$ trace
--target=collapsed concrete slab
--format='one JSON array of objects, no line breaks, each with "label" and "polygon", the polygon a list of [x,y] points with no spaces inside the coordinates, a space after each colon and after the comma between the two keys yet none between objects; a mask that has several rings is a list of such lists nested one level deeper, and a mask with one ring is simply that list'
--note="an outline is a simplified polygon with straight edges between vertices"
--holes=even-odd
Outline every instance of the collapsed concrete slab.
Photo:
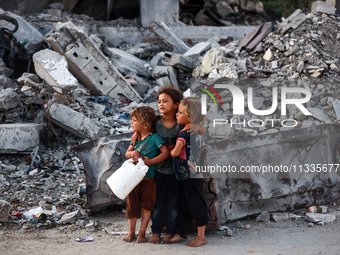
[{"label": "collapsed concrete slab", "polygon": [[189,47],[173,32],[171,28],[169,28],[164,22],[161,22],[157,23],[153,23],[151,27],[153,32],[158,36],[164,41],[172,46],[174,50],[173,51],[177,53],[181,53],[182,54],[189,50]]},{"label": "collapsed concrete slab", "polygon": [[[224,224],[229,221],[260,213],[266,210],[270,212],[294,210],[312,205],[317,201],[321,204],[333,203],[338,197],[340,178],[337,161],[337,155],[340,144],[340,124],[324,124],[322,125],[269,134],[262,136],[243,138],[245,139],[227,140],[207,144],[207,152],[206,161],[210,167],[210,173],[213,178],[212,191],[218,196],[214,204],[219,224]],[[324,167],[323,171],[310,169],[318,165]]]},{"label": "collapsed concrete slab", "polygon": [[48,111],[50,117],[54,123],[66,130],[80,137],[89,139],[93,139],[97,138],[101,136],[100,129],[92,120],[81,113],[74,110],[65,105],[61,104],[53,103],[50,107]]},{"label": "collapsed concrete slab", "polygon": [[30,123],[25,123],[19,124],[0,124],[0,153],[4,153],[31,152],[35,147],[39,145],[40,141],[40,134],[44,127],[44,126],[40,124]]},{"label": "collapsed concrete slab", "polygon": [[[193,39],[197,40],[202,41],[208,40],[212,38],[225,38],[221,35],[227,35],[233,37],[235,41],[241,39],[244,35],[249,33],[254,30],[257,26],[224,26],[220,27],[192,26],[175,26],[169,24],[168,26],[177,37],[182,40]],[[111,44],[117,47],[124,41],[134,44],[142,42],[144,40],[156,39],[158,35],[152,34],[151,35],[149,30],[142,30],[136,27],[108,27],[102,26],[97,28],[97,32],[99,36],[105,36],[106,40]],[[188,49],[182,53],[185,53]],[[130,35],[127,37],[126,35]]]},{"label": "collapsed concrete slab", "polygon": [[307,18],[307,16],[303,13],[301,9],[297,9],[284,21],[280,24],[278,31],[282,34],[284,34],[291,28],[295,29],[303,23]]},{"label": "collapsed concrete slab", "polygon": [[33,58],[35,70],[39,77],[46,81],[52,88],[61,93],[63,88],[68,90],[74,89],[78,86],[78,82],[76,78],[70,73],[68,69],[68,65],[65,57],[54,51],[47,49],[34,53]]},{"label": "collapsed concrete slab", "polygon": [[135,56],[124,51],[120,50],[116,48],[111,48],[107,47],[105,50],[105,55],[106,53],[109,57],[110,55],[110,60],[115,67],[123,74],[127,75],[128,74],[135,74],[143,76],[147,78],[151,76],[151,71],[147,68],[148,64],[147,62],[140,59]]},{"label": "collapsed concrete slab", "polygon": [[85,86],[92,90],[97,95],[106,95],[114,98],[118,98],[122,95],[138,102],[142,99],[138,94],[125,79],[122,75],[112,64],[84,32],[78,29],[70,22],[58,26],[47,36],[46,41],[50,44],[53,49],[66,57],[71,73]]}]

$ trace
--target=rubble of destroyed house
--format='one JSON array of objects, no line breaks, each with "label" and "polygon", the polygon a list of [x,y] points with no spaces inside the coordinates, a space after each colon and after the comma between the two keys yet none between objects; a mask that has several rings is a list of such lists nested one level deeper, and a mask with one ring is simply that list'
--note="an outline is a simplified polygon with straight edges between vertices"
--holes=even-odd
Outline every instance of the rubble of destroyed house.
[{"label": "rubble of destroyed house", "polygon": [[[137,19],[131,20],[119,19],[107,21],[98,21],[84,14],[70,14],[59,4],[51,5],[40,13],[22,16],[0,10],[0,15],[7,15],[17,20],[18,24],[16,54],[23,47],[26,55],[21,59],[17,54],[14,59],[17,64],[11,62],[10,55],[3,55],[0,61],[0,194],[0,221],[15,223],[25,229],[71,224],[94,229],[96,224],[88,221],[87,212],[83,207],[86,202],[86,179],[84,175],[84,167],[72,147],[98,138],[130,132],[129,112],[140,103],[149,105],[157,111],[156,91],[161,85],[171,83],[177,86],[187,95],[196,95],[198,85],[204,83],[212,85],[217,80],[234,84],[245,92],[250,85],[254,88],[252,97],[255,109],[262,110],[270,108],[275,87],[299,87],[309,89],[313,96],[305,108],[314,114],[306,119],[297,108],[288,108],[287,117],[297,120],[297,125],[290,128],[275,125],[262,127],[213,127],[214,116],[224,116],[229,119],[232,114],[232,96],[226,91],[221,91],[223,106],[217,106],[209,100],[206,124],[208,133],[203,140],[233,139],[254,136],[326,123],[337,123],[340,119],[340,55],[339,51],[340,37],[340,19],[327,1],[313,6],[311,13],[303,13],[298,9],[282,23],[274,24],[258,18],[253,23],[241,13],[249,11],[260,15],[264,11],[260,1],[204,1],[204,9],[189,5],[191,1],[181,0],[181,9],[198,8],[196,16],[182,12],[185,23],[192,25],[216,25],[229,26],[241,19],[243,24],[254,26],[241,37],[232,38],[217,31],[214,36],[202,40],[210,27],[204,27],[198,36],[191,40],[184,36],[178,36],[176,31],[185,30],[186,24],[180,23],[173,25],[159,22],[146,29],[140,26]],[[30,223],[38,211],[46,214],[47,218],[37,226]],[[281,120],[279,105],[270,118]],[[257,119],[262,117],[249,114],[244,118]],[[15,26],[9,21],[10,30]],[[234,117],[236,122],[242,121]]]}]

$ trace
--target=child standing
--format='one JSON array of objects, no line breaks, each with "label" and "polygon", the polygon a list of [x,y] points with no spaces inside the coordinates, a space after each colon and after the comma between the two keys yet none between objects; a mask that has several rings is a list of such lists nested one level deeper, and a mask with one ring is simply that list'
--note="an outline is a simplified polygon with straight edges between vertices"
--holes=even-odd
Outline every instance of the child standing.
[{"label": "child standing", "polygon": [[126,158],[131,158],[137,162],[138,158],[142,158],[144,162],[149,168],[144,178],[130,193],[127,198],[127,203],[126,207],[127,213],[127,217],[129,220],[129,233],[123,240],[130,243],[135,237],[135,230],[137,219],[142,217],[140,230],[137,238],[137,242],[146,242],[146,236],[145,238],[146,231],[156,199],[156,187],[154,179],[155,170],[155,164],[165,160],[169,157],[169,151],[161,137],[153,132],[156,118],[155,111],[150,107],[143,106],[135,108],[130,114],[132,131],[140,133],[140,139],[137,140],[134,145],[130,145],[126,153]]},{"label": "child standing", "polygon": [[[188,246],[195,247],[203,245],[207,242],[205,235],[205,231],[208,220],[207,214],[208,210],[203,194],[203,185],[202,174],[196,172],[196,167],[199,163],[200,138],[197,133],[193,134],[184,129],[182,129],[178,136],[175,147],[171,151],[170,153],[173,158],[175,172],[177,179],[180,183],[180,193],[179,212],[178,227],[175,235],[171,240],[173,243],[185,240],[187,238],[186,233],[189,227],[190,222],[195,219],[197,226],[197,237],[186,245]],[[176,116],[178,124],[187,126],[191,123],[199,124],[203,119],[201,113],[201,106],[199,101],[195,99],[186,98],[181,101]]]},{"label": "child standing", "polygon": [[[172,158],[168,157],[165,161],[161,162],[156,165],[155,171],[156,193],[157,193],[155,206],[152,212],[152,229],[153,235],[149,240],[150,243],[160,243],[160,236],[163,229],[164,213],[166,207],[168,211],[168,213],[165,224],[166,224],[166,236],[162,241],[162,243],[169,243],[176,231],[178,212],[178,204],[179,184],[176,179],[174,172]],[[156,122],[156,133],[160,135],[164,141],[164,143],[170,150],[175,145],[177,136],[182,127],[176,122],[176,115],[180,101],[182,100],[183,96],[177,87],[170,85],[163,85],[158,92],[158,108],[161,114],[162,114]]]}]

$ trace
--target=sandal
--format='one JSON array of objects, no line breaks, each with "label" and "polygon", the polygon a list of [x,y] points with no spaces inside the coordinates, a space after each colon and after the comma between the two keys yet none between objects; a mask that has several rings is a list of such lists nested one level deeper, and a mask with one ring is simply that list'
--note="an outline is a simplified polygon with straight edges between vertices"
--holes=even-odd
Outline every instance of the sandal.
[{"label": "sandal", "polygon": [[92,237],[87,237],[81,238],[83,237],[80,237],[76,238],[76,241],[79,242],[90,242],[94,240]]}]

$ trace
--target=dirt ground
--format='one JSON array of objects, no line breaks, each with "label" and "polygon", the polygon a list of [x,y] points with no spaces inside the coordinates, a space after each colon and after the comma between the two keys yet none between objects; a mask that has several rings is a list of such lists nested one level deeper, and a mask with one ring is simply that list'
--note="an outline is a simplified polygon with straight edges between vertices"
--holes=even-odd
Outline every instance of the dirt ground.
[{"label": "dirt ground", "polygon": [[[6,223],[0,226],[0,254],[23,255],[49,255],[56,254],[60,255],[115,254],[212,254],[260,254],[264,255],[293,254],[339,254],[339,238],[340,220],[322,226],[316,224],[312,227],[308,226],[308,222],[303,218],[296,218],[277,223],[272,221],[265,223],[256,222],[254,218],[239,221],[244,225],[249,224],[251,228],[235,228],[236,221],[226,225],[233,230],[233,236],[226,236],[225,231],[210,230],[206,232],[207,238],[207,244],[203,246],[194,248],[184,245],[194,238],[195,232],[191,231],[188,240],[181,243],[173,244],[127,243],[121,240],[125,235],[112,235],[113,232],[123,232],[128,230],[128,222],[123,211],[105,211],[91,216],[90,219],[98,221],[98,226],[96,230],[91,232],[74,225],[57,227],[48,229],[34,229],[24,230],[19,226]],[[329,213],[333,214],[340,218],[340,206],[329,208]],[[77,242],[76,237],[93,237],[93,242]]]}]

